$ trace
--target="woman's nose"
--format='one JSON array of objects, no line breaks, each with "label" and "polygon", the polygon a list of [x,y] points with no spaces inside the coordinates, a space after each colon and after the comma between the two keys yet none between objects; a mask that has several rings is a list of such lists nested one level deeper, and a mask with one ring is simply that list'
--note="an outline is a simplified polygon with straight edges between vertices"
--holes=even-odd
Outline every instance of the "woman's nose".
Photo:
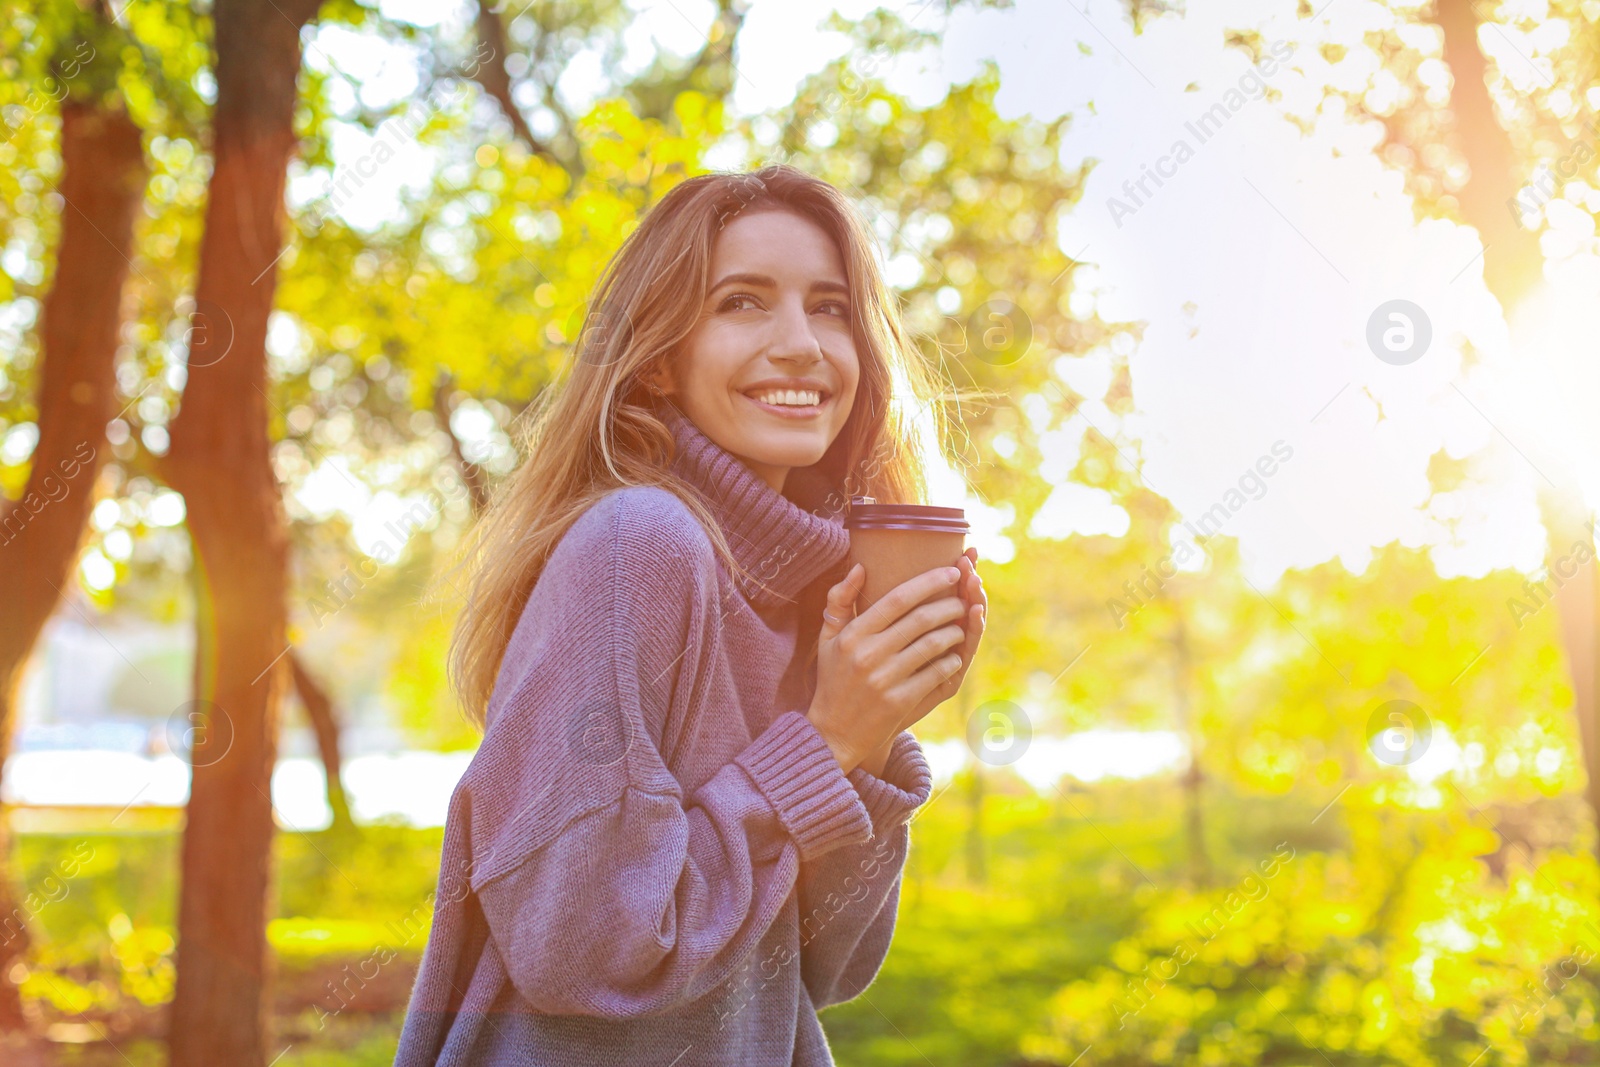
[{"label": "woman's nose", "polygon": [[810,319],[803,308],[790,308],[786,309],[776,317],[774,328],[777,332],[771,344],[769,353],[773,358],[799,360],[810,363],[819,361],[823,355]]}]

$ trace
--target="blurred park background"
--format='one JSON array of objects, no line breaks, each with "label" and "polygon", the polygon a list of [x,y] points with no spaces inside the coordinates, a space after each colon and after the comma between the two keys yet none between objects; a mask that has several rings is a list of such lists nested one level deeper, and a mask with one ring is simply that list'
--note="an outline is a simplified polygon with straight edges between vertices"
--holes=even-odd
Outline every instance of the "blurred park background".
[{"label": "blurred park background", "polygon": [[785,160],[835,182],[863,208],[924,356],[961,399],[933,500],[970,509],[993,621],[966,690],[918,727],[937,782],[915,825],[892,954],[864,996],[822,1013],[838,1062],[853,1065],[1579,1064],[1600,1062],[1600,720],[1596,714],[1595,505],[1600,502],[1600,242],[1600,4],[1592,0],[931,0],[901,5],[760,0],[516,0],[500,5],[402,0],[0,0],[0,707],[5,894],[0,907],[0,1051],[9,1063],[261,1067],[390,1064],[432,903],[446,800],[475,743],[445,684],[449,607],[419,599],[494,483],[515,466],[516,417],[560,377],[599,270],[644,209],[685,176]]}]

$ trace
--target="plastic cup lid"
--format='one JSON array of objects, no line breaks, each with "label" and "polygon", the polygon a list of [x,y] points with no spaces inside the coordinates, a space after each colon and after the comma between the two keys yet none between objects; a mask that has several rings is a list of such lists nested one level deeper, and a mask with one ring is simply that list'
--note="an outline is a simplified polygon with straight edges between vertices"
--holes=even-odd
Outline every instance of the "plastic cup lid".
[{"label": "plastic cup lid", "polygon": [[965,517],[963,508],[908,504],[877,504],[869,497],[853,497],[843,525],[848,529],[890,529],[935,532],[970,533],[970,526]]}]

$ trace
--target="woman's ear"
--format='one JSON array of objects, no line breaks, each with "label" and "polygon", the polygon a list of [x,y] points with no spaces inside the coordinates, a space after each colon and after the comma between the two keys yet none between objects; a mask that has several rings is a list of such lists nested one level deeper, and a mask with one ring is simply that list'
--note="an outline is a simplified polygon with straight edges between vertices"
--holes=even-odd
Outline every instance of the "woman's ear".
[{"label": "woman's ear", "polygon": [[673,391],[671,377],[663,363],[658,362],[650,366],[640,374],[640,378],[654,395],[661,396],[667,395]]}]

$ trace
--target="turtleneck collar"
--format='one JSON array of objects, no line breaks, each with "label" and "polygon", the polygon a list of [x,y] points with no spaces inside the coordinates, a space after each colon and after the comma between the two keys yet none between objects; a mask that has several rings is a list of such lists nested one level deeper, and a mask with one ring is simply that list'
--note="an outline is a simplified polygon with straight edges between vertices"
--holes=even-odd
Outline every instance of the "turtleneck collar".
[{"label": "turtleneck collar", "polygon": [[822,575],[835,573],[841,578],[850,543],[842,521],[845,499],[842,490],[813,466],[790,469],[780,494],[740,460],[709,438],[669,399],[656,405],[676,444],[670,464],[672,471],[697,488],[717,519],[733,553],[741,565],[760,577],[766,588],[750,580],[739,580],[740,591],[753,605],[776,606],[794,602],[807,586]]}]

